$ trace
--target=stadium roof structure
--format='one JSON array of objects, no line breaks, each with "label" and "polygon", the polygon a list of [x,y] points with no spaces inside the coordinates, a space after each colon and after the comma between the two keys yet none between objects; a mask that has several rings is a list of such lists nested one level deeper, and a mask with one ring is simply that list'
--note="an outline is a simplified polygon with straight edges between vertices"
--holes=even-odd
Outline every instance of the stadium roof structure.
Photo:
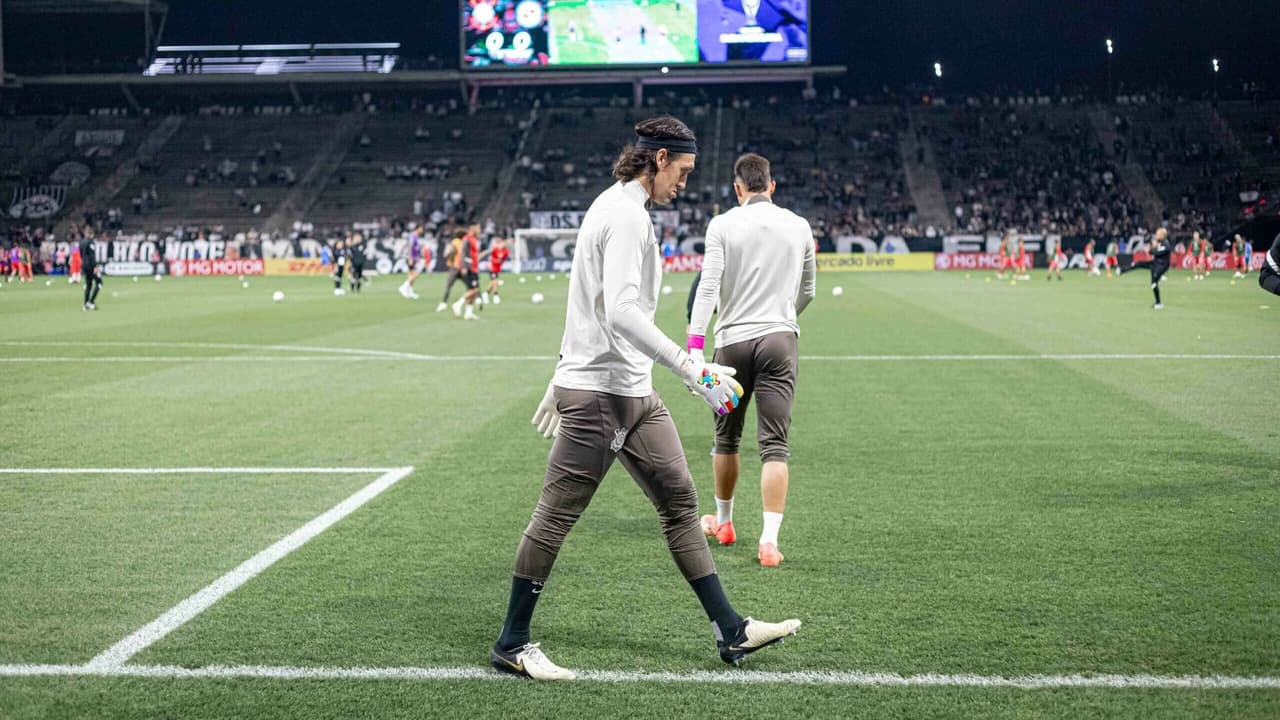
[{"label": "stadium roof structure", "polygon": [[[152,74],[26,75],[13,78],[9,88],[114,87],[122,89],[128,98],[130,89],[200,90],[220,87],[251,92],[256,88],[286,87],[297,98],[297,87],[363,88],[460,87],[473,109],[483,88],[570,85],[631,85],[637,108],[643,103],[644,88],[669,85],[771,83],[802,83],[811,85],[817,77],[838,77],[847,73],[847,67],[838,65],[789,67],[727,68],[641,68],[622,70],[572,70],[547,72],[507,71],[480,72],[453,70],[416,71],[344,70],[318,72],[299,67],[268,73],[242,69],[238,72],[173,73],[169,68],[157,71],[153,64]],[[283,49],[281,55],[297,52]],[[393,50],[379,49],[384,54]],[[206,72],[211,65],[206,59]]]},{"label": "stadium roof structure", "polygon": [[114,13],[140,13],[148,11],[155,13],[166,13],[169,5],[161,0],[4,0],[3,7],[5,12],[23,14],[91,14]]}]

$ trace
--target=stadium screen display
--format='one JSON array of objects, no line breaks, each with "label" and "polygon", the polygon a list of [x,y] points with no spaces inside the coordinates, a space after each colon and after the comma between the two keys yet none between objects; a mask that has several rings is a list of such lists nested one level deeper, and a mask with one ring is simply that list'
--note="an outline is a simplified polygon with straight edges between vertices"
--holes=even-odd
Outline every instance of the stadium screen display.
[{"label": "stadium screen display", "polygon": [[462,0],[462,69],[601,67],[624,65],[663,65],[805,63],[809,62],[808,0]]}]

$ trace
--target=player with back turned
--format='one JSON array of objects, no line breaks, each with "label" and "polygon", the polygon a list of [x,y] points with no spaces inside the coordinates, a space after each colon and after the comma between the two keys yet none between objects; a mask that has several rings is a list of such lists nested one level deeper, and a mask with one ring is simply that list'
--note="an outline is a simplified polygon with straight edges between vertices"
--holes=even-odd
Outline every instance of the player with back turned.
[{"label": "player with back turned", "polygon": [[596,197],[581,221],[573,260],[563,338],[555,374],[533,419],[546,436],[557,436],[549,457],[540,498],[517,550],[506,620],[491,654],[491,665],[502,671],[542,680],[572,680],[575,674],[554,664],[530,638],[530,621],[566,535],[581,516],[611,465],[618,460],[648,497],[658,515],[670,554],[709,618],[722,660],[732,663],[795,632],[801,622],[765,623],[738,615],[725,596],[709,548],[699,526],[696,491],[675,424],[652,384],[654,361],[669,369],[718,414],[732,412],[743,389],[733,380],[734,369],[696,361],[654,324],[663,268],[648,208],[652,204],[668,206],[685,186],[698,152],[693,132],[676,118],[660,116],[636,124],[636,140],[625,147],[614,165],[615,184]]},{"label": "player with back turned", "polygon": [[777,567],[783,558],[777,547],[789,483],[789,433],[798,365],[798,317],[816,295],[814,239],[809,223],[803,218],[772,203],[775,186],[767,158],[748,153],[739,158],[734,167],[734,190],[740,205],[711,220],[706,233],[703,271],[688,330],[688,351],[696,360],[703,355],[707,324],[718,306],[714,362],[736,368],[744,391],[738,411],[715,418],[714,475],[717,514],[702,516],[703,532],[726,545],[736,540],[732,519],[733,498],[740,471],[739,445],[745,420],[745,410],[753,396],[757,398],[758,442],[762,464],[761,477],[763,520],[756,558],[763,567]]},{"label": "player with back turned", "polygon": [[1170,268],[1171,244],[1168,238],[1168,232],[1166,228],[1160,228],[1156,232],[1151,245],[1152,259],[1148,261],[1136,262],[1121,272],[1123,274],[1138,268],[1149,268],[1151,276],[1151,286],[1155,300],[1153,309],[1158,310],[1163,309],[1159,285],[1160,281]]},{"label": "player with back turned", "polygon": [[334,244],[333,257],[333,264],[334,296],[341,296],[345,294],[342,285],[343,276],[347,262],[347,252],[344,240],[339,240]]},{"label": "player with back turned", "polygon": [[92,233],[87,233],[79,245],[84,283],[84,300],[83,309],[88,311],[97,310],[96,299],[101,288],[103,267],[98,261],[94,239]]}]

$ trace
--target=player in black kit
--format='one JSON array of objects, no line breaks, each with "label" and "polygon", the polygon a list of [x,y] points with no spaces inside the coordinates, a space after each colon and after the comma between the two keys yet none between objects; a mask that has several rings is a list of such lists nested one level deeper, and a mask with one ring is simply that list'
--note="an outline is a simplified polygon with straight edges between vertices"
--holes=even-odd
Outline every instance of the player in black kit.
[{"label": "player in black kit", "polygon": [[103,267],[98,263],[94,239],[90,233],[80,242],[80,253],[82,261],[82,271],[85,282],[84,289],[84,310],[96,310],[96,299],[101,288]]},{"label": "player in black kit", "polygon": [[347,259],[347,253],[344,240],[338,240],[335,244],[333,254],[334,272],[333,270],[334,288],[334,295],[339,296],[346,294],[342,286],[343,275]]},{"label": "player in black kit", "polygon": [[349,254],[351,271],[349,280],[351,291],[358,294],[361,290],[363,279],[363,272],[366,259],[363,237],[359,232],[352,236],[348,250]]},{"label": "player in black kit", "polygon": [[1152,241],[1151,250],[1152,260],[1139,263],[1134,263],[1124,270],[1122,274],[1138,268],[1145,267],[1150,269],[1151,277],[1151,285],[1155,300],[1153,309],[1159,310],[1163,308],[1159,286],[1160,281],[1170,268],[1170,260],[1171,248],[1168,238],[1168,230],[1161,227],[1156,233]]},{"label": "player in black kit", "polygon": [[1259,284],[1263,289],[1276,295],[1280,295],[1280,235],[1277,235],[1265,257],[1260,271]]}]

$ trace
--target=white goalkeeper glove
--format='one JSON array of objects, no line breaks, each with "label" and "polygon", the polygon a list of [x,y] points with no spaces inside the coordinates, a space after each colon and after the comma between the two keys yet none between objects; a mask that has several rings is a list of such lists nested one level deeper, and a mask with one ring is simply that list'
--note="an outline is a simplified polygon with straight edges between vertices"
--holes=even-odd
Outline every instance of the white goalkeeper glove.
[{"label": "white goalkeeper glove", "polygon": [[561,420],[554,395],[554,383],[549,383],[545,393],[531,421],[536,427],[538,432],[542,434],[544,438],[551,438],[557,435]]},{"label": "white goalkeeper glove", "polygon": [[702,398],[718,415],[723,416],[731,412],[740,404],[744,389],[733,377],[737,372],[733,368],[712,363],[698,362],[693,356],[688,356],[681,365],[678,373],[692,392]]}]

